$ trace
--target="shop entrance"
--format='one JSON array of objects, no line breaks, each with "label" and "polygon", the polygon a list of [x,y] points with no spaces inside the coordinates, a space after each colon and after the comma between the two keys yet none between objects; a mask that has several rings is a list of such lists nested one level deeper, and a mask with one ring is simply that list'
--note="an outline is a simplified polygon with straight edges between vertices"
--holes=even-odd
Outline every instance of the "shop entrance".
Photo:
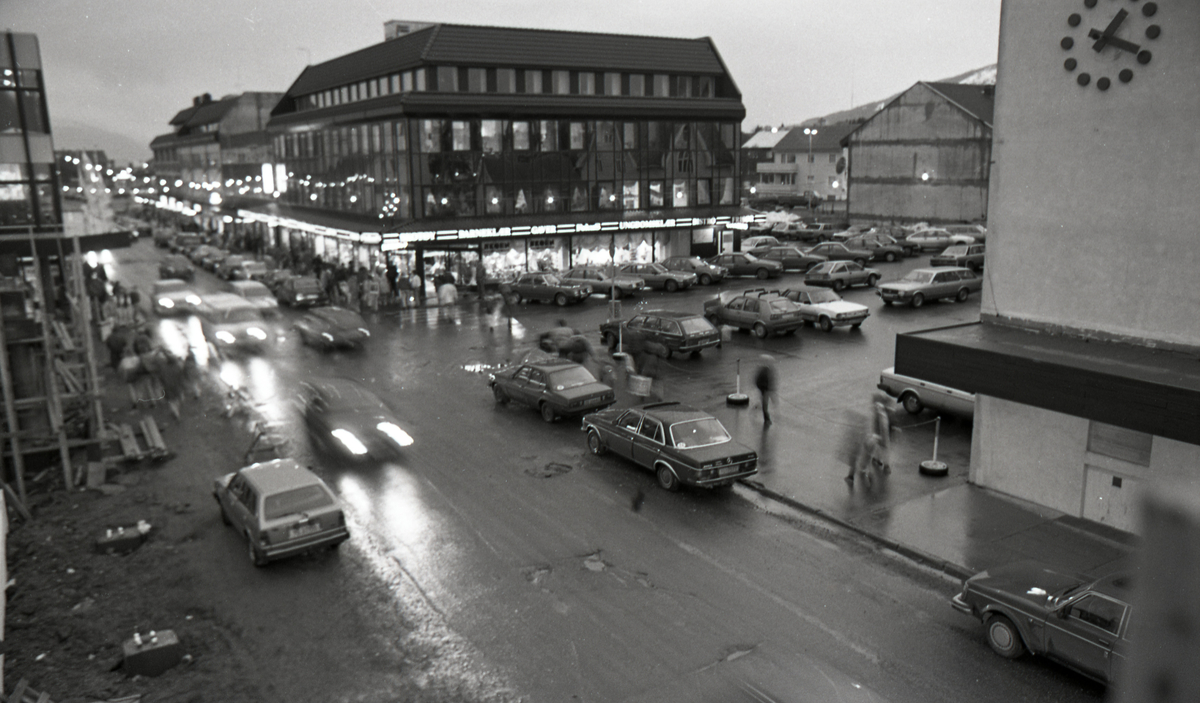
[{"label": "shop entrance", "polygon": [[481,267],[481,255],[478,247],[445,245],[435,249],[417,247],[415,254],[415,262],[416,273],[424,283],[425,297],[436,297],[436,286],[451,280],[460,291],[470,290],[478,292],[480,284],[484,278]]}]

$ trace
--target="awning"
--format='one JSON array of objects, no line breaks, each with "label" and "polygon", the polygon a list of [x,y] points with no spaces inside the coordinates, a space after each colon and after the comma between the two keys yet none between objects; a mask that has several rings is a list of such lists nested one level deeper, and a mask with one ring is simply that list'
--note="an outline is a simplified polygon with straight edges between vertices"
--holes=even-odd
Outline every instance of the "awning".
[{"label": "awning", "polygon": [[972,323],[896,335],[895,372],[959,389],[1190,443],[1200,445],[1200,359],[1194,354],[1029,330],[992,323]]}]

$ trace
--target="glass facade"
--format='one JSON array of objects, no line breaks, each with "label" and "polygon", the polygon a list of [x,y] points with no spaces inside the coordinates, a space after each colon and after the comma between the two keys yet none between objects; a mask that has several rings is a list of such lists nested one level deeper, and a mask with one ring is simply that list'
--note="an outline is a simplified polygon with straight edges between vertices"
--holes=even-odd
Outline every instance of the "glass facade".
[{"label": "glass facade", "polygon": [[31,228],[58,227],[62,221],[53,151],[50,140],[50,127],[40,69],[20,67],[21,62],[39,66],[32,35],[7,35],[13,37],[14,45],[10,47],[7,40],[0,42],[0,231],[11,230],[27,231]]},{"label": "glass facade", "polygon": [[293,204],[384,218],[424,220],[495,215],[642,210],[734,205],[738,127],[736,123],[704,121],[525,119],[401,119],[279,135],[275,142],[276,156],[286,164],[289,179],[282,199]]}]

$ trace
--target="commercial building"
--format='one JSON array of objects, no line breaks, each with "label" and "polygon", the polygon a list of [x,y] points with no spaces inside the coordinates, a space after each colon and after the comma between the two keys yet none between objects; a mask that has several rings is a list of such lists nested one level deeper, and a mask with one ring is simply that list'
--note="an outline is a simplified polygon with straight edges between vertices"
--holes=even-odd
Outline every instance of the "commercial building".
[{"label": "commercial building", "polygon": [[1164,481],[1195,487],[1200,461],[1200,287],[1193,285],[1200,259],[1196,222],[1200,222],[1200,130],[1200,37],[1181,28],[1200,27],[1200,5],[1193,3],[1082,3],[1068,7],[1036,0],[1008,0],[1002,6],[993,157],[989,193],[989,231],[981,323],[899,335],[895,363],[898,372],[977,393],[970,477],[973,482],[1071,514],[1130,531],[1137,530],[1139,497],[1148,486]]},{"label": "commercial building", "polygon": [[846,199],[848,154],[840,142],[859,125],[852,123],[823,124],[814,123],[785,130],[771,146],[767,157],[756,164],[757,183],[753,184],[753,200],[775,199],[781,204],[812,200],[829,201],[841,201]]},{"label": "commercial building", "polygon": [[274,203],[238,212],[274,244],[349,266],[392,267],[423,276],[432,268],[448,270],[460,284],[475,284],[480,275],[500,279],[525,270],[655,260],[678,254],[713,254],[728,225],[744,221],[738,203],[739,126],[745,112],[739,91],[710,38],[686,39],[393,21],[385,26],[385,41],[305,69],[279,101],[269,123],[278,164]]},{"label": "commercial building", "polygon": [[848,212],[850,219],[904,223],[924,221],[934,223],[986,221],[988,213],[989,169],[991,165],[994,99],[993,85],[920,82],[897,96],[841,140],[848,152],[849,171]]}]

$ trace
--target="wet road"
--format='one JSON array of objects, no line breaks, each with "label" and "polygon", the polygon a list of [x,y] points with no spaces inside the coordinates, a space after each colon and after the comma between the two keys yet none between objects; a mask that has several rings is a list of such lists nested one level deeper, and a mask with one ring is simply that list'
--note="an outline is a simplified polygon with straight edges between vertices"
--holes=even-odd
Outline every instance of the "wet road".
[{"label": "wet road", "polygon": [[[978,626],[946,605],[955,586],[818,525],[768,514],[734,494],[687,491],[671,494],[658,490],[651,475],[610,456],[590,457],[577,421],[544,424],[533,409],[495,406],[486,386],[486,371],[531,350],[539,333],[561,318],[594,337],[607,308],[599,297],[577,307],[520,306],[511,322],[467,305],[448,317],[431,308],[375,317],[366,352],[323,354],[302,346],[287,327],[296,314],[285,310],[276,347],[267,356],[213,367],[229,385],[246,387],[260,414],[290,439],[292,453],[318,466],[351,508],[354,547],[385,582],[399,578],[530,701],[721,700],[828,701],[1057,701],[1098,700],[1100,690],[1055,667],[1033,662],[1006,663],[988,651]],[[753,444],[763,434],[752,413],[726,409],[723,398],[736,387],[739,358],[744,382],[757,355],[772,353],[782,374],[781,403],[810,421],[786,446],[786,451],[828,451],[832,441],[821,427],[870,394],[881,368],[890,365],[896,332],[976,319],[979,302],[934,304],[921,310],[883,308],[871,289],[856,289],[844,295],[873,309],[862,331],[802,329],[796,336],[761,340],[737,334],[720,350],[660,364],[656,390],[721,415],[738,438]],[[315,376],[348,376],[365,382],[391,405],[416,441],[398,462],[347,469],[311,452],[297,420],[294,393],[297,383]],[[677,294],[649,293],[645,305],[698,311],[712,288]],[[141,242],[120,276],[150,279],[154,253]],[[927,258],[879,265],[886,281]],[[199,288],[217,289],[218,282],[201,273]],[[754,286],[757,281],[723,283],[722,290]]]}]

